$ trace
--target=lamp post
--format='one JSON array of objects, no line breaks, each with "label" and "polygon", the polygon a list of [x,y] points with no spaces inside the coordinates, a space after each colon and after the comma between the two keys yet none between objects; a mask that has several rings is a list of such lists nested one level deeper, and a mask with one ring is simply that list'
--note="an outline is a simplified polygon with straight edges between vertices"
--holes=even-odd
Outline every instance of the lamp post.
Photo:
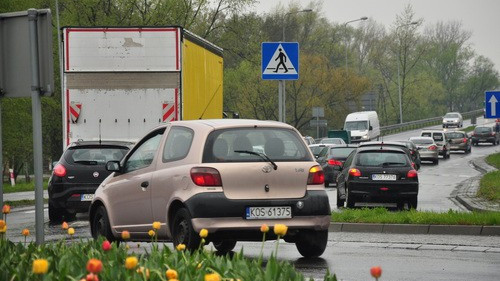
[{"label": "lamp post", "polygon": [[[400,64],[399,60],[400,52],[400,47],[398,43],[398,59],[397,63],[398,69],[398,84],[399,102],[399,106],[400,124],[404,123],[403,122],[402,103],[402,95],[400,81]],[[412,22],[410,23],[401,25],[397,27],[396,28],[396,34],[398,33],[398,29],[402,27],[413,25],[417,25],[419,23],[417,22]]]},{"label": "lamp post", "polygon": [[347,76],[348,68],[348,54],[347,49],[348,51],[347,44],[347,25],[350,23],[360,21],[364,21],[368,19],[368,17],[362,17],[357,19],[348,21],[344,23],[345,36],[346,40],[345,55],[345,64],[346,74]]},{"label": "lamp post", "polygon": [[[285,84],[285,80],[279,80],[279,121],[282,122],[286,123],[286,97]],[[311,12],[314,10],[310,9],[303,9],[303,10],[291,12],[286,13],[283,20],[282,35],[282,42],[285,42],[285,32],[286,22],[289,15],[294,14],[306,12]]]}]

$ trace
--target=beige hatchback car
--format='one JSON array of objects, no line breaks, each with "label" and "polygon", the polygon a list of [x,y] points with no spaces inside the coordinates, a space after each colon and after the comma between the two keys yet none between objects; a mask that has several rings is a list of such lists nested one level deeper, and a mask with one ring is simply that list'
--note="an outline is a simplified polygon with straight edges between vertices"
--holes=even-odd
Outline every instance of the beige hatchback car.
[{"label": "beige hatchback car", "polygon": [[[289,227],[284,241],[295,243],[300,254],[306,257],[320,256],[326,248],[331,214],[328,198],[323,185],[325,176],[298,131],[291,126],[280,122],[235,119],[176,121],[156,128],[139,141],[121,162],[111,161],[106,164],[107,169],[113,172],[98,188],[91,206],[89,217],[92,236],[96,238],[101,235],[110,240],[118,240],[124,230],[128,230],[133,241],[150,241],[148,234],[154,221],[159,221],[162,225],[157,235],[162,240],[172,240],[174,245],[185,244],[188,249],[196,249],[200,242],[199,231],[204,228],[209,231],[207,242],[211,242],[218,251],[223,253],[231,251],[238,241],[258,241],[262,240],[261,225],[285,224]],[[276,239],[271,230],[265,238]]]}]

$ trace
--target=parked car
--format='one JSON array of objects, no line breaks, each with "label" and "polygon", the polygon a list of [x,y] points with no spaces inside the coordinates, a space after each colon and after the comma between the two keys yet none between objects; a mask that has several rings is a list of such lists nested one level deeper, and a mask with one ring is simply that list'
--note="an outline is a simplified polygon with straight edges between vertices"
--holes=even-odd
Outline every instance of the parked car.
[{"label": "parked car", "polygon": [[472,133],[471,136],[472,145],[477,145],[480,143],[491,143],[492,145],[496,145],[500,143],[500,134],[494,131],[493,127],[483,126],[477,126]]},{"label": "parked car", "polygon": [[338,177],[337,196],[337,206],[342,207],[345,203],[347,208],[353,208],[357,202],[386,202],[397,203],[398,208],[401,210],[406,202],[410,208],[417,208],[419,184],[417,171],[412,167],[411,162],[407,155],[401,148],[386,146],[367,146],[360,147],[348,157],[341,172]]},{"label": "parked car", "polygon": [[409,149],[407,144],[404,143],[399,141],[395,142],[395,141],[382,142],[384,141],[375,141],[373,142],[360,143],[359,145],[360,147],[371,146],[379,147],[382,146],[391,146],[400,148],[405,152],[412,162],[413,167],[417,170],[419,170],[420,169],[421,161],[418,153],[412,153],[412,150]]},{"label": "parked car", "polygon": [[49,218],[50,222],[59,222],[64,219],[68,220],[74,217],[76,213],[80,213],[87,212],[94,196],[94,192],[102,181],[111,173],[105,169],[106,161],[118,161],[122,159],[133,144],[128,142],[102,141],[82,141],[73,143],[66,149],[58,162],[54,166],[52,174],[48,182],[48,190],[49,200],[48,204]]},{"label": "parked car", "polygon": [[421,161],[431,161],[435,164],[439,164],[439,151],[438,147],[434,141],[435,140],[430,137],[412,137],[408,140],[415,144],[419,152]]},{"label": "parked car", "polygon": [[440,155],[445,159],[450,157],[450,145],[449,141],[446,137],[446,135],[444,131],[436,130],[425,130],[421,132],[421,136],[424,137],[429,137],[433,138],[434,141],[437,146],[439,151],[439,155]]},{"label": "parked car", "polygon": [[463,127],[463,119],[462,115],[458,112],[449,112],[444,115],[443,118],[442,124],[443,128],[447,128],[451,126],[454,126],[458,128],[461,127]]},{"label": "parked car", "polygon": [[[101,235],[110,240],[117,240],[125,229],[129,231],[131,241],[150,240],[148,233],[154,221],[162,222],[157,234],[159,240],[172,240],[174,245],[184,244],[189,250],[198,249],[200,242],[199,230],[208,229],[207,243],[211,242],[218,251],[224,253],[232,250],[238,241],[258,241],[262,240],[261,225],[287,224],[288,230],[285,241],[294,243],[302,256],[309,257],[320,256],[326,248],[331,215],[328,197],[324,187],[324,173],[305,144],[297,130],[291,126],[280,122],[237,119],[175,121],[159,127],[147,134],[127,155],[122,161],[110,161],[107,165],[108,170],[114,172],[98,188],[90,209],[89,217],[92,237],[96,238]],[[267,239],[277,239],[273,232],[266,234]],[[264,152],[254,151],[258,147],[263,147]]]},{"label": "parked car", "polygon": [[471,151],[471,139],[467,134],[466,132],[462,131],[450,131],[452,132],[447,132],[445,133],[447,138],[450,142],[450,150],[453,151],[464,151],[464,153],[470,153]]},{"label": "parked car", "polygon": [[355,150],[358,147],[355,145],[344,144],[346,145],[339,145],[333,146],[328,149],[328,153],[325,160],[320,163],[323,169],[325,177],[325,181],[324,182],[326,188],[331,183],[337,184],[337,177],[341,170],[342,170],[342,166],[345,161],[351,152]]},{"label": "parked car", "polygon": [[315,144],[316,143],[314,139],[315,138],[313,138],[309,136],[304,136],[303,138],[307,145]]},{"label": "parked car", "polygon": [[320,143],[323,144],[330,144],[341,145],[346,144],[344,140],[341,138],[323,138]]}]

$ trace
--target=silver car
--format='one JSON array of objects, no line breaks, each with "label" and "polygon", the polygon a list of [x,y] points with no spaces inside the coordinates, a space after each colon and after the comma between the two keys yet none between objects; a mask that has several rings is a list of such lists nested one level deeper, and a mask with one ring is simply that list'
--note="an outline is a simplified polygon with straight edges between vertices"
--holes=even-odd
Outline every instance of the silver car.
[{"label": "silver car", "polygon": [[458,112],[450,112],[443,116],[443,120],[442,122],[443,128],[447,128],[451,126],[458,127],[456,128],[463,127],[463,119],[462,115]]},{"label": "silver car", "polygon": [[431,161],[435,164],[438,164],[439,160],[439,151],[438,147],[434,141],[433,138],[429,137],[411,137],[409,140],[415,144],[419,152],[421,161]]},{"label": "silver car", "polygon": [[[218,251],[224,253],[231,251],[238,241],[258,241],[263,238],[259,228],[264,225],[286,224],[289,232],[283,237],[285,241],[294,243],[301,254],[306,257],[319,257],[326,248],[331,214],[329,202],[324,186],[324,173],[297,130],[291,126],[280,122],[236,119],[209,120],[175,121],[159,127],[147,134],[125,157],[121,162],[111,161],[106,164],[107,169],[113,172],[98,188],[91,206],[89,215],[92,237],[97,237],[101,235],[111,240],[118,240],[123,231],[129,231],[131,239],[137,241],[150,241],[148,234],[153,222],[161,222],[161,227],[157,233],[160,240],[172,240],[174,245],[183,244],[190,250],[197,249],[200,243],[199,230],[207,229],[209,234],[205,241],[212,242]],[[271,231],[265,238],[277,239]]]}]

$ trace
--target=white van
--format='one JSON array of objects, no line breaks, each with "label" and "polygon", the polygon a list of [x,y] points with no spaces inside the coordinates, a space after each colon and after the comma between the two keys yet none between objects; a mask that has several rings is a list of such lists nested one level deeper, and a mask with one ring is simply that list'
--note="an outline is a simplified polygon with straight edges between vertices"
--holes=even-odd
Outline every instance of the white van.
[{"label": "white van", "polygon": [[378,140],[380,133],[380,127],[379,122],[378,115],[376,111],[364,111],[360,112],[349,113],[346,118],[344,126],[344,130],[350,131],[351,137],[351,142],[357,142],[374,140]]}]

